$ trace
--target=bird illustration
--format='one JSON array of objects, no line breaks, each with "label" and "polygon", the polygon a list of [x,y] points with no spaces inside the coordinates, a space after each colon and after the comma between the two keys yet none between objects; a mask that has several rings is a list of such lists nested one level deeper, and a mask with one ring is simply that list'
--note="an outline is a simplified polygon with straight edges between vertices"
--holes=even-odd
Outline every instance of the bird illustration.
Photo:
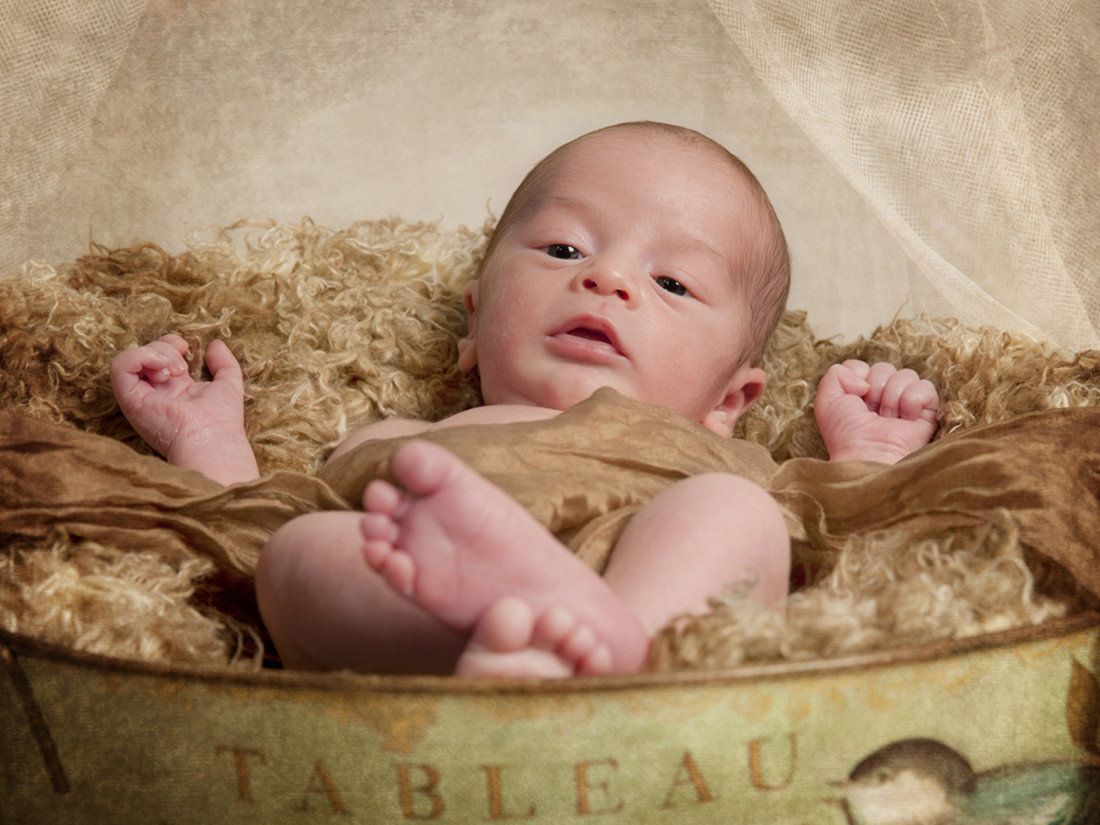
[{"label": "bird illustration", "polygon": [[975,772],[967,759],[944,743],[931,739],[907,739],[888,744],[857,763],[842,786],[847,794],[843,804],[850,825],[1100,825],[1100,765],[1067,761],[1003,766],[986,772]]}]

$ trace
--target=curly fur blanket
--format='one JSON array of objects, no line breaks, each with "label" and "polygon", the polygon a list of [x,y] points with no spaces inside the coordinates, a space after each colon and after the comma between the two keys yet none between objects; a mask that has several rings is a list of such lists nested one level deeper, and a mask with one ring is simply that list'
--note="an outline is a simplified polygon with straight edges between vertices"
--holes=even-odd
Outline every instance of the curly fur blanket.
[{"label": "curly fur blanket", "polygon": [[[460,292],[475,271],[488,234],[389,220],[360,223],[336,233],[310,224],[241,223],[175,257],[150,244],[115,250],[100,249],[61,269],[29,264],[21,276],[0,282],[0,405],[6,412],[4,449],[25,457],[46,431],[82,452],[91,433],[113,463],[156,462],[118,412],[106,378],[114,352],[175,330],[190,340],[196,354],[215,336],[228,341],[246,371],[246,426],[264,474],[313,474],[350,428],[394,414],[437,419],[478,403],[477,383],[456,369],[456,340],[465,327]],[[1057,512],[1072,547],[1056,547],[1012,507],[996,506],[963,523],[881,519],[838,533],[828,554],[809,540],[796,548],[800,576],[784,622],[754,607],[735,589],[715,597],[711,614],[675,621],[654,644],[654,669],[725,667],[750,661],[797,660],[994,631],[1058,617],[1092,603],[1100,584],[1081,577],[1095,566],[1097,552],[1073,520],[1085,519],[1071,507]],[[125,534],[69,530],[56,516],[33,517],[36,503],[79,476],[59,470],[52,485],[26,485],[5,499],[0,527],[0,622],[4,628],[82,650],[158,662],[254,668],[263,663],[263,638],[243,567],[213,548],[200,529],[149,524]],[[949,319],[898,320],[849,345],[814,338],[803,313],[787,313],[764,359],[771,380],[764,398],[740,423],[737,435],[764,445],[778,462],[824,456],[810,410],[814,386],[830,363],[852,357],[910,366],[937,384],[944,400],[938,437],[945,448],[1002,421],[1014,434],[1024,412],[1095,406],[1100,394],[1100,353],[1065,358],[1029,340],[990,330],[971,330]],[[1079,417],[1044,425],[1048,451],[1028,460],[1037,465],[1069,467],[1050,451],[1074,452],[1072,467],[1086,490],[1100,458],[1096,419]],[[320,505],[295,484],[271,487],[269,519]],[[217,489],[195,520],[215,531]],[[1025,462],[1016,467],[1017,487],[1034,481]],[[829,515],[850,506],[829,503]]]}]

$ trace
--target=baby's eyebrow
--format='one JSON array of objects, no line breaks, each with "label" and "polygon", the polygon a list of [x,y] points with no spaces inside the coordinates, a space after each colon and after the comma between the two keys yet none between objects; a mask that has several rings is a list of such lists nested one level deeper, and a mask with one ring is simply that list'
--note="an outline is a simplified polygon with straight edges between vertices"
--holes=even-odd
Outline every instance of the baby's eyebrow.
[{"label": "baby's eyebrow", "polygon": [[588,204],[584,200],[564,195],[547,194],[533,201],[533,206],[537,209],[558,206],[584,210],[588,208]]},{"label": "baby's eyebrow", "polygon": [[[678,233],[672,250],[690,255],[698,254],[710,259],[723,270],[731,270],[732,264],[727,256],[702,237],[694,234],[687,229]],[[531,215],[547,209],[564,208],[579,212],[583,216],[592,208],[585,200],[567,195],[548,193],[542,193],[528,204]]]},{"label": "baby's eyebrow", "polygon": [[527,200],[516,213],[516,222],[524,222],[530,220],[540,213],[548,209],[561,208],[573,211],[579,210],[583,212],[585,208],[585,204],[582,200],[565,196],[542,193],[538,193]]},{"label": "baby's eyebrow", "polygon": [[724,267],[728,267],[729,263],[727,256],[722,253],[711,244],[702,238],[686,232],[682,234],[682,240],[680,244],[685,252],[694,254],[698,253],[714,259]]}]

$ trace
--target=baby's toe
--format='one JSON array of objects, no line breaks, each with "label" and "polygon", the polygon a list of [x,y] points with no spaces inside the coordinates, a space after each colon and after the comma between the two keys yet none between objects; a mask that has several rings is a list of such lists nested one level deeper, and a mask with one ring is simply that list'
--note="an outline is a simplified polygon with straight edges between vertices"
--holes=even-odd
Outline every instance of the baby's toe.
[{"label": "baby's toe", "polygon": [[374,480],[369,483],[364,491],[362,502],[363,508],[366,512],[388,516],[392,519],[400,518],[405,506],[405,496],[398,488],[383,480]]},{"label": "baby's toe", "polygon": [[487,608],[477,622],[470,641],[490,651],[502,652],[515,651],[528,647],[531,643],[534,624],[533,612],[527,603],[519,599],[511,597],[504,597],[495,602]]},{"label": "baby's toe", "polygon": [[601,643],[597,643],[593,649],[581,660],[577,662],[576,670],[577,674],[594,675],[609,674],[613,668],[613,658],[609,648]]},{"label": "baby's toe", "polygon": [[580,625],[559,645],[558,651],[560,655],[574,662],[579,663],[587,656],[593,652],[598,645],[598,640],[595,633],[588,627]]},{"label": "baby's toe", "polygon": [[378,569],[391,587],[395,590],[409,598],[413,598],[416,575],[416,565],[411,556],[403,552],[390,552],[386,556]]},{"label": "baby's toe", "polygon": [[398,536],[398,526],[389,516],[374,512],[365,512],[360,519],[360,529],[363,536],[367,541],[395,542]]},{"label": "baby's toe", "polygon": [[[606,672],[610,667],[609,654],[592,629],[586,625],[580,624],[572,611],[562,607],[555,607],[545,612],[536,624],[533,635],[532,643],[552,652],[564,661],[572,664],[575,670],[579,671],[589,667],[589,659],[593,669],[586,672]],[[601,665],[605,654],[608,659],[606,668]]]},{"label": "baby's toe", "polygon": [[543,613],[536,622],[532,631],[531,644],[549,650],[557,650],[577,628],[577,621],[572,611],[563,607],[553,607]]}]

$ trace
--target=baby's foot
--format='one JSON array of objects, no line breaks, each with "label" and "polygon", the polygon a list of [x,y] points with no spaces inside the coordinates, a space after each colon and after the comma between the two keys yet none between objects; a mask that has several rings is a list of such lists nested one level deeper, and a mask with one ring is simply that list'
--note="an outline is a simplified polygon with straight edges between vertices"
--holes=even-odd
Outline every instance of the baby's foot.
[{"label": "baby's foot", "polygon": [[[365,560],[395,588],[446,624],[461,631],[472,631],[489,608],[510,595],[525,603],[535,625],[519,648],[542,648],[557,630],[542,628],[543,621],[553,624],[554,609],[564,609],[574,616],[573,622],[607,647],[611,663],[606,670],[634,670],[642,666],[648,647],[648,638],[636,616],[620,602],[603,580],[568,551],[515,501],[438,445],[414,441],[400,447],[393,456],[393,471],[407,492],[379,480],[371,483],[364,492],[362,528]],[[585,655],[572,656],[573,671],[589,667]],[[497,638],[478,641],[485,648],[500,648]],[[494,638],[496,622],[489,621],[485,632]],[[517,649],[511,637],[504,646]]]},{"label": "baby's foot", "polygon": [[560,678],[578,673],[597,674],[610,672],[612,664],[610,651],[586,625],[579,624],[570,610],[563,608],[552,608],[537,618],[529,606],[521,600],[513,597],[505,597],[488,608],[477,623],[469,643],[458,662],[455,673],[462,676],[527,677]]}]

